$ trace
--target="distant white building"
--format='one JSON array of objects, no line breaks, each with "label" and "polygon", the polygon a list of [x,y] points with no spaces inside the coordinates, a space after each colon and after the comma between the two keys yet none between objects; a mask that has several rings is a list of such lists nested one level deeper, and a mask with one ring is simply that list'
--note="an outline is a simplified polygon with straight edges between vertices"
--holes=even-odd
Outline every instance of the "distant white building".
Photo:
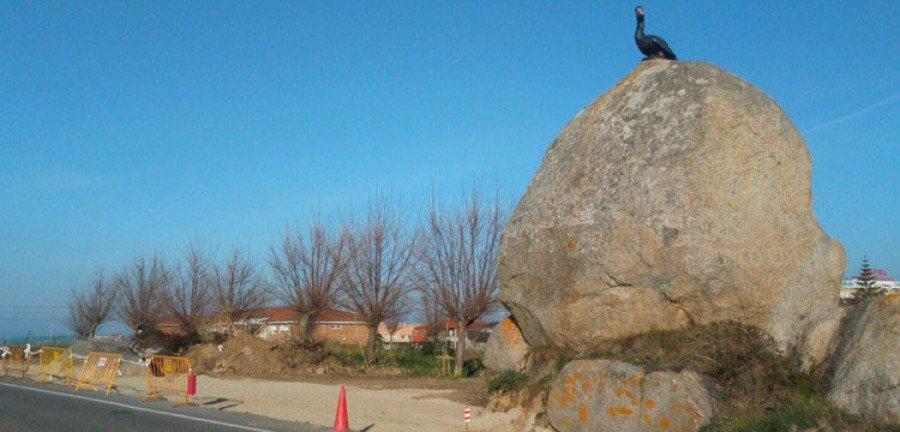
[{"label": "distant white building", "polygon": [[[873,272],[876,276],[875,281],[875,285],[885,290],[885,293],[900,293],[900,283],[893,278],[888,278],[885,270],[873,269]],[[854,296],[854,292],[859,288],[858,277],[854,276],[853,278],[842,281],[840,292],[840,300],[851,300]]]}]

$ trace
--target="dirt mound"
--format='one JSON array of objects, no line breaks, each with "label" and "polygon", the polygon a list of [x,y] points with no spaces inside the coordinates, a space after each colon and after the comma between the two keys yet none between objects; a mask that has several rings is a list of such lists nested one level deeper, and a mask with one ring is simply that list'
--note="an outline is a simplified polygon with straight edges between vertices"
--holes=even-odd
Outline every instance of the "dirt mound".
[{"label": "dirt mound", "polygon": [[195,373],[220,374],[227,373],[254,376],[269,374],[279,374],[288,372],[288,368],[282,360],[282,356],[278,353],[276,347],[261,339],[245,334],[240,334],[219,345],[215,344],[205,344],[199,345],[189,350],[186,356],[191,362]]},{"label": "dirt mound", "polygon": [[321,374],[347,371],[340,361],[323,346],[316,346],[311,349],[287,342],[280,344],[273,344],[245,333],[240,333],[221,344],[210,343],[198,345],[190,349],[185,356],[191,361],[194,372],[217,375],[228,374],[244,376]]}]

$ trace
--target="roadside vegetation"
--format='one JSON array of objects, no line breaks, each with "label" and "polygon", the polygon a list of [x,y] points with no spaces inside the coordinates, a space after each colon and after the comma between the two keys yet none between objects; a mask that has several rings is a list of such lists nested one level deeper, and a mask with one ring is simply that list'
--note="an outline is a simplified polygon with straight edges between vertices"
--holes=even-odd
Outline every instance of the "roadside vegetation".
[{"label": "roadside vegetation", "polygon": [[[129,327],[135,348],[180,354],[201,343],[219,344],[238,335],[238,326],[252,333],[254,329],[246,312],[271,304],[287,305],[293,308],[301,321],[292,328],[293,340],[277,349],[307,359],[309,351],[337,358],[344,364],[371,367],[395,367],[414,375],[443,375],[470,376],[481,370],[480,361],[467,354],[466,338],[456,338],[455,345],[435,354],[428,346],[412,350],[384,350],[376,330],[382,322],[395,329],[402,319],[434,325],[451,319],[462,335],[477,320],[496,311],[498,284],[495,264],[500,235],[509,207],[501,204],[498,193],[490,200],[475,186],[457,205],[443,203],[433,195],[426,210],[409,211],[390,195],[376,195],[363,214],[328,220],[314,214],[305,225],[288,226],[283,236],[260,259],[245,248],[236,247],[221,255],[215,247],[196,241],[188,243],[181,255],[169,261],[156,251],[136,257],[111,274],[99,270],[91,282],[72,292],[66,323],[79,337],[92,338],[103,324],[116,319]],[[312,338],[313,316],[331,307],[348,311],[365,321],[369,335],[362,350],[327,350]]]},{"label": "roadside vegetation", "polygon": [[[733,322],[727,322],[675,331],[659,331],[607,342],[593,352],[577,358],[610,359],[643,366],[648,370],[674,370],[689,369],[710,377],[716,384],[721,402],[715,418],[701,431],[708,432],[795,432],[799,431],[884,432],[900,432],[900,425],[878,424],[844,412],[832,405],[825,397],[825,385],[829,371],[825,368],[809,373],[798,372],[797,365],[791,356],[784,357],[776,354],[774,342],[758,329]],[[576,359],[571,353],[546,347],[532,353],[537,370],[548,370],[555,374],[569,361]],[[510,371],[495,378],[489,388],[495,391],[517,388],[534,393],[535,388],[546,390],[553,379],[545,374],[540,381],[523,385]]]}]

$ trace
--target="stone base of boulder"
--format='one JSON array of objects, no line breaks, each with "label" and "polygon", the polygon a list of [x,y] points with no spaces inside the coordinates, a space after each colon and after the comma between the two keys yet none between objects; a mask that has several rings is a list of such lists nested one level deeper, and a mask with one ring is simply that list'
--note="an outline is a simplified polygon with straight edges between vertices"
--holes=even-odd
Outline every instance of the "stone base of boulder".
[{"label": "stone base of boulder", "polygon": [[600,432],[697,431],[708,423],[714,414],[717,398],[714,384],[708,378],[691,371],[660,371],[646,372],[642,367],[608,360],[579,360],[567,364],[553,384],[547,402],[547,411],[551,425],[561,432]]}]

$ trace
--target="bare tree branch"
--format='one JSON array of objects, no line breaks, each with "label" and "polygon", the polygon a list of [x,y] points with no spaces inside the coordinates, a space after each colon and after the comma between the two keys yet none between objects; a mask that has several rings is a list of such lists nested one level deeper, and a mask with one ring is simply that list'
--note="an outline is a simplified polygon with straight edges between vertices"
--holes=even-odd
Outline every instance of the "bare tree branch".
[{"label": "bare tree branch", "polygon": [[365,319],[369,332],[365,353],[369,364],[374,360],[378,325],[383,321],[396,319],[407,311],[405,307],[408,303],[406,299],[413,287],[413,273],[416,255],[416,240],[415,229],[410,228],[406,219],[389,199],[377,198],[370,206],[363,225],[355,225],[350,243],[351,254],[346,270],[341,277],[341,290],[343,294],[343,304],[351,310]]},{"label": "bare tree branch", "polygon": [[334,305],[338,277],[345,267],[347,258],[346,234],[342,229],[336,233],[328,229],[320,219],[314,218],[309,223],[305,232],[287,230],[279,248],[272,247],[269,256],[269,264],[273,272],[278,293],[283,300],[294,307],[301,320],[300,330],[305,334],[299,335],[304,341],[311,333],[312,322],[310,318],[321,311]]},{"label": "bare tree branch", "polygon": [[210,310],[212,271],[212,261],[209,253],[205,247],[196,242],[190,244],[180,264],[175,270],[173,279],[165,298],[166,309],[177,321],[183,332],[188,335],[194,335],[198,334],[204,319]]},{"label": "bare tree branch", "polygon": [[142,331],[151,331],[164,311],[163,298],[171,278],[171,274],[155,253],[149,261],[143,256],[134,260],[131,264],[126,266],[115,276],[113,281],[119,294],[119,301],[117,312],[119,319],[131,329],[133,335],[137,335]]},{"label": "bare tree branch", "polygon": [[102,271],[98,271],[93,280],[88,286],[79,291],[72,290],[72,299],[68,305],[69,315],[66,320],[66,325],[79,336],[86,337],[95,337],[97,328],[111,318],[116,302],[117,290],[115,285],[108,282]]},{"label": "bare tree branch", "polygon": [[457,334],[455,368],[457,375],[462,372],[468,326],[488,312],[496,305],[498,288],[497,271],[497,257],[500,237],[506,214],[497,197],[489,204],[483,201],[477,188],[473,188],[470,198],[462,205],[448,210],[442,209],[433,197],[429,207],[426,245],[422,250],[418,272],[424,298],[434,302],[446,317],[455,321],[457,325]]},{"label": "bare tree branch", "polygon": [[249,318],[246,314],[252,310],[264,306],[268,300],[268,292],[256,265],[247,254],[235,247],[228,261],[222,266],[215,266],[212,279],[213,297],[217,311],[225,321],[230,335],[235,335],[234,323],[242,318]]}]

